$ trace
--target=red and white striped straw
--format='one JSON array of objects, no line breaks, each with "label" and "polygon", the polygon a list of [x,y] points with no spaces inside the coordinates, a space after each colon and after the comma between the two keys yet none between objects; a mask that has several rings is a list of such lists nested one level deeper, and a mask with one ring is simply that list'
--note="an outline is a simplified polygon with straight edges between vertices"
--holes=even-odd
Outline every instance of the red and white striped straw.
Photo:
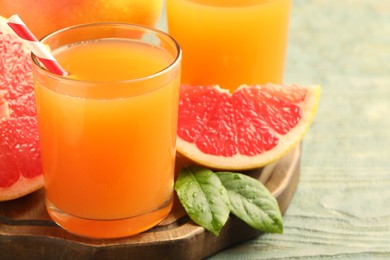
[{"label": "red and white striped straw", "polygon": [[17,36],[21,38],[26,43],[28,48],[33,52],[42,63],[47,70],[53,73],[63,76],[67,76],[68,74],[60,65],[55,59],[48,49],[44,47],[42,43],[36,38],[23,22],[18,15],[13,15],[7,20],[7,24]]}]

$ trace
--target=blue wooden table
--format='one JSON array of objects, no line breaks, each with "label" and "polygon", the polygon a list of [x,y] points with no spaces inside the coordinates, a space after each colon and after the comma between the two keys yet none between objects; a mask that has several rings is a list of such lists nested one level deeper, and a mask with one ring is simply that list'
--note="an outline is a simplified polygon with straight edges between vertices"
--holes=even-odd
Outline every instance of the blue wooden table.
[{"label": "blue wooden table", "polygon": [[390,0],[293,0],[293,6],[290,29],[285,79],[285,83],[318,84],[322,85],[322,96],[315,121],[304,139],[300,181],[296,192],[284,218],[285,229],[283,235],[267,234],[225,250],[215,255],[211,259],[365,259],[390,259]]}]

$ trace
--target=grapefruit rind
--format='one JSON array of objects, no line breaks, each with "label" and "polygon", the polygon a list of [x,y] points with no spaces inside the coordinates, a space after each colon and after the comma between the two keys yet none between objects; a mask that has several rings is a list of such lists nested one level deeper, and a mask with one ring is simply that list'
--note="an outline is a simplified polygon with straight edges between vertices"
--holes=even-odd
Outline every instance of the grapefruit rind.
[{"label": "grapefruit rind", "polygon": [[31,193],[43,187],[43,176],[42,174],[33,178],[26,178],[22,177],[15,183],[12,186],[5,188],[0,187],[0,201],[6,201],[19,198],[26,195]]},{"label": "grapefruit rind", "polygon": [[181,154],[197,164],[214,169],[236,171],[248,170],[262,167],[278,160],[288,153],[290,151],[301,141],[313,122],[319,102],[320,96],[320,85],[313,85],[305,87],[308,91],[307,97],[302,106],[303,115],[298,124],[285,135],[276,134],[280,141],[275,147],[270,150],[257,155],[251,156],[243,155],[239,153],[229,157],[218,156],[204,153],[197,148],[196,144],[185,141],[178,136],[177,139],[177,152]]}]

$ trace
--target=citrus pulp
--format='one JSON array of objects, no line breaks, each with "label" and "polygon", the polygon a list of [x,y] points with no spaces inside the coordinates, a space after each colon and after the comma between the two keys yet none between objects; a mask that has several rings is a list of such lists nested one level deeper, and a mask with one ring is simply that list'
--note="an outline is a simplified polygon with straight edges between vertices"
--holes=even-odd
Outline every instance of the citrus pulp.
[{"label": "citrus pulp", "polygon": [[247,170],[263,166],[279,159],[299,143],[308,129],[314,117],[319,100],[320,92],[320,86],[311,86],[305,87],[297,85],[278,85],[268,84],[266,85],[241,86],[232,94],[227,90],[223,89],[216,85],[210,86],[196,86],[182,85],[180,95],[178,129],[177,151],[186,157],[199,164],[210,168],[228,170]]},{"label": "citrus pulp", "polygon": [[34,98],[30,53],[24,49],[23,43],[13,35],[7,34],[0,31],[0,141],[0,201],[17,198],[36,190],[43,186],[38,130],[36,114],[35,97]]}]

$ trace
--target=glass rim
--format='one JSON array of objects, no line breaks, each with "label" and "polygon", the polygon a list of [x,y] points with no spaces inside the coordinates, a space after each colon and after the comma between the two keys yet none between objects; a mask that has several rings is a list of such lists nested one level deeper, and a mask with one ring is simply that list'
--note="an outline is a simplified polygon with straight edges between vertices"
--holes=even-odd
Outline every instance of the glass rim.
[{"label": "glass rim", "polygon": [[163,36],[173,43],[173,45],[177,52],[172,62],[161,70],[146,76],[131,79],[119,80],[102,81],[86,80],[82,80],[56,74],[46,69],[41,63],[36,55],[32,51],[31,56],[33,62],[33,66],[37,68],[48,77],[53,79],[76,83],[77,84],[91,84],[95,85],[116,84],[126,84],[140,82],[156,78],[165,74],[177,67],[180,63],[182,58],[182,50],[180,46],[176,40],[172,36],[165,32],[159,29],[137,24],[128,23],[122,22],[94,22],[90,23],[87,23],[66,27],[46,35],[39,40],[41,43],[45,44],[44,41],[56,36],[67,31],[76,30],[80,28],[110,26],[119,26],[129,28],[138,29],[136,30],[152,33]]}]

